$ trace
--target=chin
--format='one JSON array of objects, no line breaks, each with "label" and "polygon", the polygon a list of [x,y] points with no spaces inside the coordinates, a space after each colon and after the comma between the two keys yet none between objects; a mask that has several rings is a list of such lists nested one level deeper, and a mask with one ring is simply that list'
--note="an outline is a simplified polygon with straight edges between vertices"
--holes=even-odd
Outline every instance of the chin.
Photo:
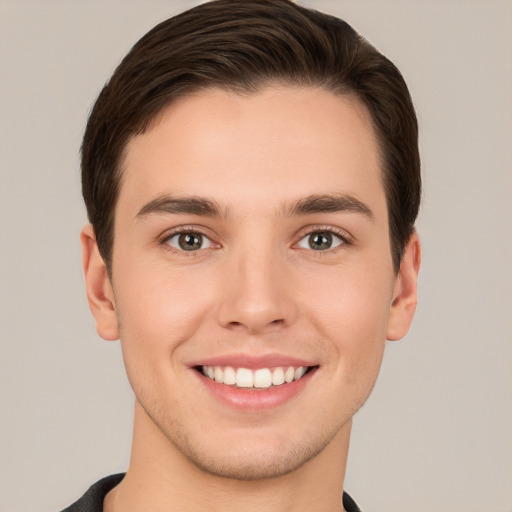
[{"label": "chin", "polygon": [[331,442],[341,428],[333,428],[328,431],[315,431],[315,436],[309,432],[301,431],[276,433],[265,429],[257,433],[252,428],[244,432],[230,432],[226,435],[213,429],[207,430],[203,428],[191,430],[173,422],[169,422],[161,418],[164,421],[152,421],[165,437],[172,452],[184,461],[204,473],[221,478],[243,481],[253,481],[277,478],[297,470],[305,465],[323,451]]},{"label": "chin", "polygon": [[271,479],[280,477],[297,470],[317,455],[325,446],[325,442],[318,446],[309,446],[298,448],[291,446],[263,450],[253,445],[248,449],[238,451],[228,450],[221,455],[217,453],[213,453],[205,447],[203,451],[182,449],[185,447],[177,447],[188,460],[203,472],[221,478],[245,481],[251,481]]}]

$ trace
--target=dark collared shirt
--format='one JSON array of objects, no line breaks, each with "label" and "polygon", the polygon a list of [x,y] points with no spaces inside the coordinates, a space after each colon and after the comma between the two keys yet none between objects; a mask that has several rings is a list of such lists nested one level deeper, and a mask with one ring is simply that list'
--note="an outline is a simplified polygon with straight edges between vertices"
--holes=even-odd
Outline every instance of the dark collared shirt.
[{"label": "dark collared shirt", "polygon": [[[115,474],[102,479],[90,487],[88,491],[76,502],[62,511],[63,512],[103,512],[103,501],[108,492],[121,482],[125,474]],[[346,511],[347,512],[361,512],[357,505],[348,494],[344,492],[343,495],[343,505]]]}]

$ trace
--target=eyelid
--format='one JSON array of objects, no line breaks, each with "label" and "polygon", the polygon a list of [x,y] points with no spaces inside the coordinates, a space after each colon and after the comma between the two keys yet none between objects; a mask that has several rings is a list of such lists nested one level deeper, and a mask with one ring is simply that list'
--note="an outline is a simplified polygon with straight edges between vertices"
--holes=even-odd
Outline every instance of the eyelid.
[{"label": "eyelid", "polygon": [[[296,245],[306,237],[314,233],[319,232],[327,232],[332,234],[337,237],[343,242],[341,245],[350,245],[354,243],[354,238],[350,233],[343,229],[330,225],[312,225],[301,229],[297,235],[298,241],[293,244]],[[323,251],[313,251],[319,253],[327,253],[331,252],[341,246],[338,246],[332,249],[327,249]]]},{"label": "eyelid", "polygon": [[[187,256],[193,256],[208,249],[219,248],[220,244],[216,243],[211,235],[207,234],[206,230],[199,226],[189,225],[179,226],[166,231],[162,235],[158,237],[158,243],[166,249],[172,252]],[[195,234],[199,234],[210,242],[210,246],[204,248],[192,251],[185,251],[173,246],[168,243],[173,237],[183,234]]]},{"label": "eyelid", "polygon": [[[188,256],[193,256],[205,250],[214,248],[216,249],[221,248],[221,244],[215,241],[212,235],[208,234],[208,230],[196,225],[183,225],[168,230],[158,237],[158,243],[168,250]],[[306,237],[316,232],[328,232],[339,238],[342,242],[341,246],[346,245],[350,245],[354,243],[354,238],[350,233],[343,229],[330,225],[311,225],[303,228],[299,231],[295,238],[298,239],[291,247],[295,246]],[[208,239],[211,245],[206,248],[193,251],[184,251],[167,244],[171,238],[184,233],[197,233]],[[335,248],[322,251],[316,251],[310,250],[319,254],[332,252],[340,246],[336,246]]]}]

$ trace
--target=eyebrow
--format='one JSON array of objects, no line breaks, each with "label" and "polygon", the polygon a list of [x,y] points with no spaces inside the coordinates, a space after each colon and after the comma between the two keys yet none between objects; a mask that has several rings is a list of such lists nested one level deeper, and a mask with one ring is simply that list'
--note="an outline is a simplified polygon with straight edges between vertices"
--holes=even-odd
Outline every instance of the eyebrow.
[{"label": "eyebrow", "polygon": [[320,213],[334,213],[341,212],[362,214],[371,220],[375,219],[373,213],[367,205],[355,197],[349,194],[336,194],[332,195],[326,194],[319,194],[317,195],[311,195],[292,203],[284,209],[284,216],[302,216]]},{"label": "eyebrow", "polygon": [[180,197],[173,197],[165,195],[156,198],[144,205],[136,215],[137,218],[142,218],[151,214],[191,214],[200,216],[215,217],[222,217],[220,208],[215,202],[208,199],[194,196]]},{"label": "eyebrow", "polygon": [[[349,194],[318,194],[308,196],[283,206],[282,213],[285,217],[300,216],[323,213],[334,213],[341,212],[362,214],[371,220],[375,219],[371,210],[364,202]],[[226,217],[228,213],[228,207],[222,210],[216,202],[206,198],[194,196],[178,197],[163,195],[152,200],[143,206],[137,214],[135,218],[142,218],[152,214],[189,214],[210,217]]]}]

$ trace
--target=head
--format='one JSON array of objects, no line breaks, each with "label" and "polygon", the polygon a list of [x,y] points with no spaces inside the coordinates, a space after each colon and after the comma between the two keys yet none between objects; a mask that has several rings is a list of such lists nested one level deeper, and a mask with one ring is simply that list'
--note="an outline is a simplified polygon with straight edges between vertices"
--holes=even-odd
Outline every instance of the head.
[{"label": "head", "polygon": [[126,56],[102,91],[90,115],[82,146],[82,186],[89,219],[94,229],[100,251],[110,273],[114,240],[115,208],[123,176],[123,158],[126,147],[131,138],[146,131],[168,105],[180,98],[202,89],[215,88],[246,94],[254,93],[271,84],[284,84],[298,86],[318,86],[337,95],[353,95],[368,109],[379,147],[383,183],[385,188],[389,219],[389,233],[394,269],[398,270],[405,245],[412,233],[420,202],[421,184],[417,121],[408,89],[398,69],[346,23],[334,17],[299,6],[287,0],[255,0],[240,2],[219,0],[203,4],[159,24],[141,39]]},{"label": "head", "polygon": [[[188,461],[214,475],[239,479],[259,479],[284,475],[319,460],[339,465],[339,449],[347,444],[351,418],[367,398],[377,378],[386,339],[398,339],[406,333],[415,308],[419,247],[414,229],[420,191],[416,118],[405,83],[396,68],[343,22],[283,0],[219,1],[206,3],[158,25],[133,47],[102,92],[91,114],[83,144],[84,194],[92,227],[83,231],[84,263],[89,298],[100,335],[108,340],[120,337],[129,380],[137,398],[134,444],[157,438],[157,453]],[[248,381],[260,390],[244,389]]]}]

